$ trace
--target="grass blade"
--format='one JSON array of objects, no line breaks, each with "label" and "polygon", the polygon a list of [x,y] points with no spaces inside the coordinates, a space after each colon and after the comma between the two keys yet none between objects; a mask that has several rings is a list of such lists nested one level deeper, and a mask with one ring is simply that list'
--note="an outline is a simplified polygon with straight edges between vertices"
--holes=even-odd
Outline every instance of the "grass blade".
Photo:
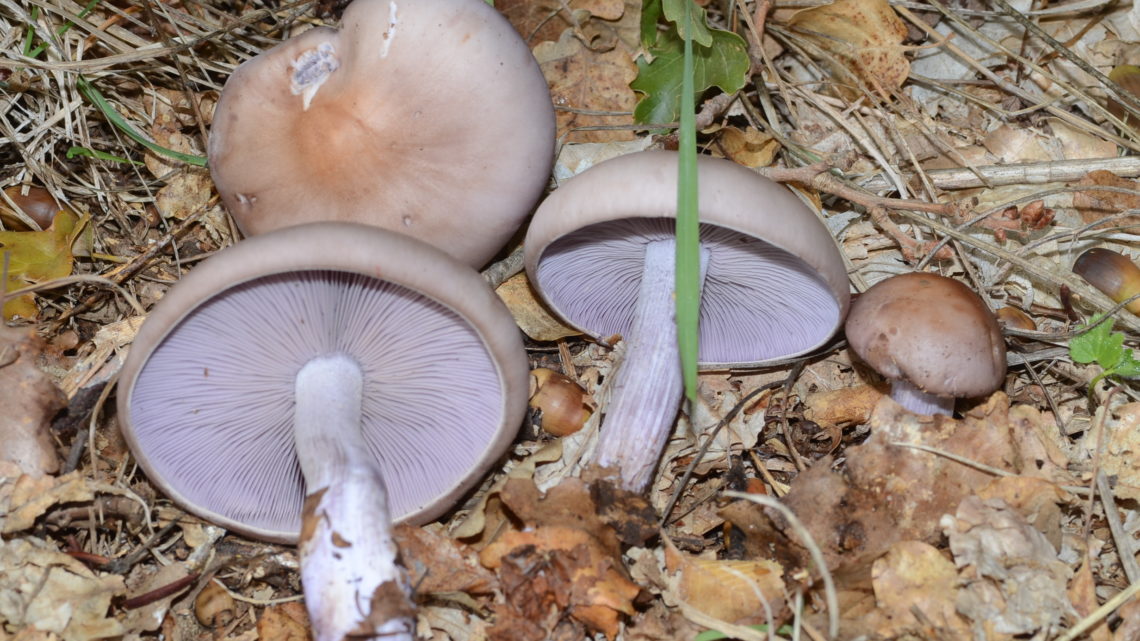
[{"label": "grass blade", "polygon": [[696,136],[695,125],[694,75],[692,29],[692,0],[686,0],[685,5],[685,28],[681,30],[684,40],[682,95],[679,132],[679,166],[676,229],[676,320],[685,394],[691,404],[697,401],[697,381],[698,333],[700,298],[699,227]]}]

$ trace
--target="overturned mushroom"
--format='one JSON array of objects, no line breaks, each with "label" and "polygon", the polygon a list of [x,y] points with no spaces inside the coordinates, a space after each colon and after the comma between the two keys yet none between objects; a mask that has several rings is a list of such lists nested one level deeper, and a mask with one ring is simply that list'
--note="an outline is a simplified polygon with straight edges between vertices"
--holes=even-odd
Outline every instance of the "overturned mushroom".
[{"label": "overturned mushroom", "polygon": [[314,28],[244,63],[227,81],[217,107],[209,141],[210,168],[219,192],[242,232],[253,234],[315,220],[348,221],[377,225],[436,244],[464,262],[478,267],[492,257],[507,241],[533,207],[548,182],[555,139],[553,110],[547,85],[529,49],[507,21],[485,2],[470,0],[355,0],[345,11],[340,29]]},{"label": "overturned mushroom", "polygon": [[[628,347],[615,379],[594,458],[598,467],[616,469],[624,488],[641,492],[649,483],[671,431],[681,398],[682,381],[674,317],[674,232],[678,167],[676,153],[644,152],[608,160],[567,181],[540,205],[525,240],[527,274],[551,308],[569,323],[599,340],[620,334]],[[787,189],[727,160],[702,157],[698,161],[703,290],[700,319],[700,363],[711,368],[762,364],[811,352],[826,343],[842,323],[849,299],[846,271],[833,238],[808,207]]]},{"label": "overturned mushroom", "polygon": [[1006,371],[1006,349],[997,320],[977,294],[958,281],[932,273],[914,272],[894,276],[877,283],[858,297],[852,305],[845,329],[850,347],[875,370],[891,381],[891,398],[907,409],[919,414],[952,414],[955,398],[984,396],[1001,387]]},{"label": "overturned mushroom", "polygon": [[389,532],[390,520],[422,523],[437,517],[469,490],[508,447],[525,411],[528,378],[521,338],[506,309],[477,273],[422,242],[361,224],[325,223],[294,227],[246,240],[204,262],[173,287],[153,310],[135,340],[121,377],[118,404],[122,430],[148,477],[176,502],[202,517],[248,535],[281,542],[300,541],[305,594],[317,641],[336,641],[356,635],[411,639],[409,588]]}]

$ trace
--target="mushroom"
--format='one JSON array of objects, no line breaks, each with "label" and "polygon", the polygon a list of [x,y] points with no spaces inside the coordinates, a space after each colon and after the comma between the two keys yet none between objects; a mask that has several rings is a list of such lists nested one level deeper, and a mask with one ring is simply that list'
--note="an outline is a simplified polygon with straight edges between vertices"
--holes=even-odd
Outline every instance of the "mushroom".
[{"label": "mushroom", "polygon": [[[527,274],[551,309],[569,323],[598,340],[621,334],[627,349],[616,373],[593,461],[598,467],[615,472],[622,487],[638,493],[647,487],[670,434],[682,396],[682,379],[674,318],[674,234],[678,169],[677,154],[669,152],[641,152],[603,162],[567,181],[540,205],[525,240]],[[755,366],[808,353],[825,344],[841,325],[849,300],[846,270],[833,238],[812,211],[790,191],[729,160],[699,157],[698,166],[702,287],[699,361],[707,368]]]},{"label": "mushroom", "polygon": [[227,81],[216,108],[208,146],[210,168],[219,193],[238,226],[247,236],[314,220],[361,222],[405,233],[446,249],[462,261],[477,267],[490,259],[515,232],[548,183],[555,138],[553,110],[547,85],[529,48],[507,21],[486,2],[471,0],[356,0],[344,11],[341,29],[313,28],[242,64]]},{"label": "mushroom", "polygon": [[243,241],[204,262],[169,290],[139,331],[121,375],[117,406],[123,432],[146,475],[171,499],[201,517],[247,535],[277,542],[299,541],[305,595],[317,641],[339,641],[347,636],[395,635],[384,638],[411,639],[408,581],[396,562],[389,521],[424,523],[441,515],[478,482],[510,444],[527,408],[528,367],[519,333],[508,312],[479,274],[439,250],[406,236],[359,224],[319,223],[285,229]]},{"label": "mushroom", "polygon": [[931,273],[915,272],[893,276],[877,283],[855,299],[846,323],[846,335],[850,346],[867,364],[891,381],[891,398],[910,411],[926,415],[952,415],[955,397],[976,397],[989,394],[1001,386],[1006,370],[1006,349],[997,320],[979,296],[959,281]]}]

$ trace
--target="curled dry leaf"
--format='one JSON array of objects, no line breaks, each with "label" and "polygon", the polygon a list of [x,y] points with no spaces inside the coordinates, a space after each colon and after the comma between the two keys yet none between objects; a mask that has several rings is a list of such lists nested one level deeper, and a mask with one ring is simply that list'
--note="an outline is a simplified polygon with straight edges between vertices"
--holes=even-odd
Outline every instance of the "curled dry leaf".
[{"label": "curled dry leaf", "polygon": [[56,473],[60,467],[50,428],[52,417],[67,404],[67,399],[55,384],[35,363],[43,345],[32,330],[0,326],[0,400],[0,459],[16,463],[22,473],[36,477]]},{"label": "curled dry leaf", "polygon": [[[608,552],[603,544],[583,530],[567,527],[547,526],[525,531],[510,531],[480,552],[480,561],[489,568],[498,569],[508,566],[503,577],[507,603],[518,615],[533,621],[544,621],[547,632],[551,631],[560,616],[559,610],[568,610],[571,616],[595,631],[601,632],[612,640],[618,632],[620,614],[630,615],[634,614],[633,601],[641,589],[626,577],[618,559]],[[553,613],[548,606],[552,604],[559,606]],[[524,575],[525,581],[516,581]],[[548,620],[552,613],[555,620]]]},{"label": "curled dry leaf", "polygon": [[300,602],[290,602],[268,606],[262,611],[257,621],[256,627],[259,641],[310,641],[309,622],[307,613],[304,604]]},{"label": "curled dry leaf", "polygon": [[30,537],[6,541],[0,540],[0,617],[8,630],[18,630],[27,627],[56,634],[63,641],[85,641],[122,636],[126,631],[121,621],[106,617],[113,598],[124,595],[126,587],[120,575],[99,575],[71,556],[57,551],[44,541]]},{"label": "curled dry leaf", "polygon": [[622,617],[634,613],[633,601],[641,589],[629,579],[622,564],[620,539],[645,539],[645,512],[653,514],[647,503],[625,498],[619,492],[570,477],[543,495],[529,478],[512,478],[498,492],[503,506],[514,517],[505,523],[523,523],[523,529],[506,529],[480,551],[480,563],[498,572],[506,602],[496,605],[496,623],[490,634],[493,639],[544,639],[553,636],[561,618],[560,612],[568,612],[574,621],[613,640]]},{"label": "curled dry leaf", "polygon": [[10,534],[31,528],[39,517],[56,505],[64,503],[82,504],[90,502],[99,494],[112,494],[120,496],[134,496],[125,490],[116,486],[91,480],[76,471],[57,478],[50,477],[36,478],[24,475],[14,479],[0,479],[0,534]]},{"label": "curled dry leaf", "polygon": [[789,20],[789,26],[843,62],[846,66],[833,65],[832,70],[837,87],[848,85],[843,94],[857,96],[860,92],[850,90],[854,85],[852,72],[873,90],[885,95],[897,90],[908,77],[910,66],[901,44],[907,35],[907,28],[886,0],[837,0],[830,4],[798,12]]},{"label": "curled dry leaf", "polygon": [[782,619],[786,613],[785,586],[782,576],[784,570],[779,564],[769,560],[721,560],[696,557],[683,553],[669,540],[665,538],[665,567],[668,587],[664,596],[666,602],[682,602],[712,618],[734,624],[764,624]]},{"label": "curled dry leaf", "polygon": [[[955,599],[958,577],[955,565],[933,546],[917,541],[904,541],[892,545],[884,556],[875,561],[872,568],[872,582],[878,609],[872,616],[878,620],[876,630],[884,639],[902,636],[928,622],[934,625],[949,638],[970,638],[970,627],[955,611]],[[916,620],[914,611],[920,611],[926,622]]]},{"label": "curled dry leaf", "polygon": [[578,335],[582,333],[565,325],[555,318],[534,292],[528,280],[525,272],[521,272],[504,281],[495,292],[506,305],[516,323],[529,338],[538,341],[553,341],[565,337]]},{"label": "curled dry leaf", "polygon": [[857,385],[849,387],[842,387],[838,389],[812,393],[804,399],[804,418],[822,425],[833,426],[842,426],[865,423],[869,420],[873,409],[883,396],[881,391],[871,385]]},{"label": "curled dry leaf", "polygon": [[954,516],[945,515],[942,525],[964,586],[958,593],[957,610],[972,620],[992,623],[994,631],[1004,634],[1029,634],[1058,625],[1063,618],[1075,615],[1075,611],[1065,591],[1073,571],[1058,559],[1056,551],[1043,534],[1030,525],[1001,499],[984,500],[972,495],[960,503]]},{"label": "curled dry leaf", "polygon": [[717,140],[717,148],[727,157],[739,164],[752,168],[765,167],[771,164],[780,148],[779,142],[771,135],[750,126],[743,130],[735,127],[727,127],[722,130]]},{"label": "curled dry leaf", "polygon": [[462,543],[424,528],[401,524],[394,527],[393,534],[404,564],[409,570],[417,595],[462,592],[469,594],[488,594],[499,588],[495,575],[479,564],[471,550]]}]

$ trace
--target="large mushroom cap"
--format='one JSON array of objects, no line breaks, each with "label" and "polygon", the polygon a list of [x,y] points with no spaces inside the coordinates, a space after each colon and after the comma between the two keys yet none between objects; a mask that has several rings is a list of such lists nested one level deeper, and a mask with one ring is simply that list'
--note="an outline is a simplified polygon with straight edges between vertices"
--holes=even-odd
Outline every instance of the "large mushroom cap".
[{"label": "large mushroom cap", "polygon": [[548,182],[555,140],[554,119],[548,88],[531,51],[502,16],[481,0],[355,0],[344,13],[341,29],[315,28],[242,64],[227,81],[216,110],[209,141],[210,168],[219,192],[241,230],[250,235],[318,219],[367,223],[402,232],[432,243],[475,267],[487,262],[507,241],[533,207]]},{"label": "large mushroom cap", "polygon": [[[842,259],[831,235],[810,208],[785,188],[729,160],[698,157],[699,208],[702,246],[710,252],[702,294],[699,359],[705,367],[756,365],[809,352],[825,344],[841,324],[849,303],[848,282]],[[525,241],[527,274],[550,306],[566,320],[597,339],[628,334],[641,277],[646,243],[674,236],[678,168],[677,154],[670,152],[641,152],[606,161],[567,181],[540,205]]]},{"label": "large mushroom cap", "polygon": [[153,310],[135,340],[121,376],[118,397],[120,423],[127,440],[150,479],[179,504],[205,518],[256,537],[285,542],[297,539],[305,488],[294,448],[292,423],[295,379],[299,369],[316,356],[340,353],[356,359],[364,374],[364,438],[386,482],[393,519],[419,523],[439,516],[476,483],[510,444],[525,411],[528,369],[520,335],[505,307],[477,273],[432,247],[405,236],[362,225],[327,223],[294,227],[243,241],[202,263],[174,286]]},{"label": "large mushroom cap", "polygon": [[953,279],[925,272],[914,272],[891,277],[872,286],[854,301],[846,326],[846,335],[852,349],[873,368],[887,378],[905,380],[929,394],[953,397],[974,397],[989,394],[1002,384],[1006,368],[1005,346],[997,320],[980,298],[968,287]]}]

